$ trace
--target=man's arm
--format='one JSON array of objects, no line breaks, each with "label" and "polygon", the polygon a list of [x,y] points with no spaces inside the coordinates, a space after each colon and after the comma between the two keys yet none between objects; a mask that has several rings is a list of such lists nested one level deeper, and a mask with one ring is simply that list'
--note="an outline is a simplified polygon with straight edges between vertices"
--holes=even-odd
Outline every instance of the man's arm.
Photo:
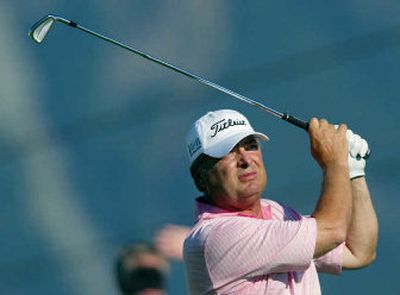
[{"label": "man's arm", "polygon": [[343,267],[349,269],[354,269],[363,267],[369,264],[375,259],[378,235],[378,223],[372,202],[365,177],[361,177],[351,180],[352,196],[353,200],[352,213],[352,218],[346,240],[346,246],[343,255]]},{"label": "man's arm", "polygon": [[313,118],[310,122],[309,132],[310,136],[312,155],[319,164],[323,172],[323,181],[321,194],[314,211],[312,215],[316,220],[317,226],[317,238],[314,253],[314,258],[318,258],[336,247],[345,241],[350,224],[351,216],[352,197],[349,177],[348,158],[348,144],[346,138],[346,132],[347,128],[344,124],[336,128],[323,119],[319,120]]}]

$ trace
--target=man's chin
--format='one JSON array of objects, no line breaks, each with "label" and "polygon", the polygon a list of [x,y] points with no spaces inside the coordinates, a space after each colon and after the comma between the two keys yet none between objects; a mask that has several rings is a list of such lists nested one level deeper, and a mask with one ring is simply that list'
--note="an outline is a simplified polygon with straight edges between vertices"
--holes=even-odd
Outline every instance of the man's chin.
[{"label": "man's chin", "polygon": [[262,195],[262,193],[263,191],[258,187],[253,189],[247,189],[242,191],[237,195],[241,196],[241,199],[251,199],[249,198],[260,199]]},{"label": "man's chin", "polygon": [[263,190],[264,192],[264,187],[261,185],[259,181],[248,181],[250,182],[242,183],[242,185],[241,192],[245,195],[262,194]]}]

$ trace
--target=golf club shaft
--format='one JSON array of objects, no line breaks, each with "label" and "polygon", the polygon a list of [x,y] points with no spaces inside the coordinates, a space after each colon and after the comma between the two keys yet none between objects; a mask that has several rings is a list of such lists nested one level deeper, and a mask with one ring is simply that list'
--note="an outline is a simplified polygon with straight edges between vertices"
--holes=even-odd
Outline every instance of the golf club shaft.
[{"label": "golf club shaft", "polygon": [[212,82],[208,80],[160,59],[152,56],[140,50],[134,48],[84,27],[75,22],[60,17],[56,17],[55,19],[74,28],[80,29],[80,30],[106,41],[125,49],[126,49],[146,59],[158,64],[162,66],[170,69],[183,75],[222,92],[231,96],[241,101],[257,107],[262,110],[271,114],[292,124],[305,130],[308,130],[308,122],[304,121],[286,113],[282,113],[269,107],[268,107],[261,103],[234,91],[226,88],[216,83]]},{"label": "golf club shaft", "polygon": [[[75,22],[53,15],[47,15],[32,26],[29,35],[36,43],[41,43],[50,29],[54,21],[58,21],[80,30],[125,49],[129,50],[129,51],[141,56],[146,59],[156,63],[197,81],[231,96],[243,102],[245,102],[273,115],[294,125],[308,131],[309,123],[286,113],[282,113],[264,105],[259,102],[233,91],[213,82],[207,80],[190,72],[145,53],[142,51],[131,47],[98,33],[84,27]],[[369,149],[363,158],[366,159],[370,156],[370,151]],[[362,158],[359,154],[356,158]]]}]

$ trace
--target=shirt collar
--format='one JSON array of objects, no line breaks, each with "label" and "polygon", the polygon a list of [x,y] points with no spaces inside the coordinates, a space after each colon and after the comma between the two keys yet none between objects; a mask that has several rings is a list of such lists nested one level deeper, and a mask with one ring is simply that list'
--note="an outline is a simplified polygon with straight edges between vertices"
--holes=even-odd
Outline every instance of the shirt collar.
[{"label": "shirt collar", "polygon": [[[218,217],[229,216],[240,216],[252,218],[258,218],[254,215],[248,214],[236,211],[230,211],[207,203],[204,197],[198,197],[196,200],[196,214],[197,220],[204,219],[210,219]],[[272,219],[271,205],[265,203],[261,200],[262,211],[264,220],[268,220]]]}]

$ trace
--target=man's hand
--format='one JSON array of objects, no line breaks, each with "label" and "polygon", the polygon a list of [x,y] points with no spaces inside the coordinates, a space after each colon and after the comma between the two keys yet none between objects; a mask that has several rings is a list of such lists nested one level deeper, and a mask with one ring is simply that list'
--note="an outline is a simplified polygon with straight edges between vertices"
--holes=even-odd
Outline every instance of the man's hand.
[{"label": "man's hand", "polygon": [[182,260],[183,244],[185,239],[187,235],[190,231],[189,227],[171,224],[167,224],[156,233],[154,241],[155,248],[168,259],[178,260]]},{"label": "man's hand", "polygon": [[365,170],[366,160],[363,158],[366,154],[368,150],[368,144],[365,139],[361,138],[358,134],[354,134],[350,129],[347,129],[346,135],[348,143],[349,153],[348,157],[349,173],[350,179],[352,179],[365,176]]},{"label": "man's hand", "polygon": [[309,130],[311,145],[311,151],[313,156],[324,171],[330,166],[341,166],[346,167],[348,164],[347,154],[348,156],[348,143],[346,139],[346,133],[347,127],[343,124],[337,128],[333,125],[328,123],[326,119],[320,119],[312,118],[310,122]]}]

